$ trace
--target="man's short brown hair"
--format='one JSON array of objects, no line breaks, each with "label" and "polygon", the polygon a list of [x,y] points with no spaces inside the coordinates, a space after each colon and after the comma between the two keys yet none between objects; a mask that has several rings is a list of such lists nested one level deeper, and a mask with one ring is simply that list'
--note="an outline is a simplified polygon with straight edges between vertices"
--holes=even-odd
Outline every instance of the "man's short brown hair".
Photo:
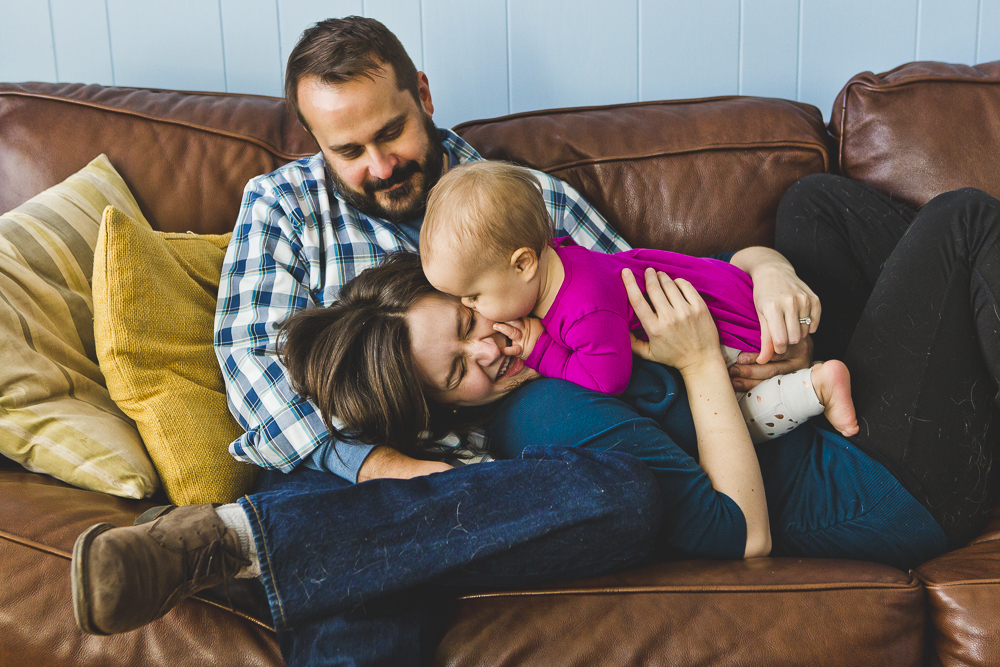
[{"label": "man's short brown hair", "polygon": [[305,31],[293,49],[287,62],[285,80],[285,98],[302,123],[308,128],[298,102],[298,85],[305,77],[316,77],[326,84],[339,85],[365,77],[372,79],[382,70],[389,68],[395,76],[398,89],[408,91],[419,105],[417,70],[397,37],[380,22],[374,19],[354,16],[338,19],[328,19],[315,24]]},{"label": "man's short brown hair", "polygon": [[476,251],[477,256],[472,259],[486,265],[509,261],[515,251],[523,247],[531,248],[540,257],[552,234],[552,223],[537,179],[528,169],[503,161],[473,161],[451,168],[433,188],[429,196],[421,234],[421,253],[427,256],[445,249],[436,246],[435,237],[445,228],[460,246],[448,250]]}]

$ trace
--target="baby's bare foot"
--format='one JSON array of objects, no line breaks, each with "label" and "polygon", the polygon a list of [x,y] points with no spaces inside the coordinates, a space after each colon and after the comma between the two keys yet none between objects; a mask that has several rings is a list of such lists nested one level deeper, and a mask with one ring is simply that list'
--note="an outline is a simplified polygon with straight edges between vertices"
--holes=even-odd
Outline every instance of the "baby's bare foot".
[{"label": "baby's bare foot", "polygon": [[845,436],[852,436],[858,433],[859,428],[851,395],[849,371],[843,362],[836,360],[825,361],[812,366],[811,379],[814,390],[819,400],[825,407],[824,413],[831,425]]}]

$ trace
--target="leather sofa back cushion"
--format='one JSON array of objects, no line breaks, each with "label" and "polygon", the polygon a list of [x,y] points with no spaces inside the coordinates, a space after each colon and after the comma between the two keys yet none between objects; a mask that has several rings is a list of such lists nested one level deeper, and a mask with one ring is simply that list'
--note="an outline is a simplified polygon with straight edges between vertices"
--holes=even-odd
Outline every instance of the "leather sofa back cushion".
[{"label": "leather sofa back cushion", "polygon": [[[658,247],[697,254],[734,250],[752,243],[771,244],[776,204],[787,187],[805,175],[830,169],[820,111],[808,105],[773,99],[731,97],[692,101],[642,103],[578,109],[533,112],[461,125],[456,129],[488,158],[506,159],[549,172],[572,183],[634,246]],[[118,168],[154,229],[171,232],[225,233],[233,230],[244,186],[250,178],[317,150],[315,143],[279,99],[245,95],[185,93],[63,84],[0,84],[0,211],[8,210],[79,169],[93,156],[104,151]]]},{"label": "leather sofa back cushion", "polygon": [[995,196],[1000,195],[1000,61],[971,66],[927,62],[910,63],[883,74],[862,73],[852,78],[837,97],[831,117],[830,131],[834,138],[842,175],[870,184],[918,208],[940,193],[967,186],[980,188]]},{"label": "leather sofa back cushion", "polygon": [[78,84],[0,84],[0,212],[7,211],[80,169],[97,154],[106,153],[131,190],[153,228],[170,232],[226,233],[233,230],[245,184],[252,177],[317,151],[316,145],[280,99],[247,95],[193,93],[85,86]]},{"label": "leather sofa back cushion", "polygon": [[792,183],[809,174],[830,170],[822,114],[814,107],[784,100],[747,97],[727,97],[701,100],[654,102],[533,112],[461,124],[454,129],[487,158],[502,159],[542,170],[566,181],[582,193],[634,247],[653,247],[699,255],[736,250],[752,244],[773,245],[774,217],[780,197]]}]

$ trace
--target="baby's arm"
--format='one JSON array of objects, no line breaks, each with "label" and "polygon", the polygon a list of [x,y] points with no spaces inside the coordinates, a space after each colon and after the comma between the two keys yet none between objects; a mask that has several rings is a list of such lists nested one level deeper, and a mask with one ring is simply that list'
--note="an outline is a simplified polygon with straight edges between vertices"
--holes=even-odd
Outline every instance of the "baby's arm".
[{"label": "baby's arm", "polygon": [[[535,369],[544,376],[564,379],[589,389],[609,394],[620,394],[627,386],[631,375],[632,355],[628,323],[621,315],[607,311],[596,311],[583,316],[575,322],[552,334],[544,329],[537,319],[540,331],[532,342],[530,332],[527,338],[527,348],[518,355],[530,367]],[[507,330],[497,328],[509,336]]]}]

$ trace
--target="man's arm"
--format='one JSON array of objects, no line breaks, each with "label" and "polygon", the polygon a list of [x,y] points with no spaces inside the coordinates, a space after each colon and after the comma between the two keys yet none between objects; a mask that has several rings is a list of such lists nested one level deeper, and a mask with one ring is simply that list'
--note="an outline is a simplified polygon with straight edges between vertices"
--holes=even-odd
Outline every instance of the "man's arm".
[{"label": "man's arm", "polygon": [[[231,411],[247,432],[229,447],[236,459],[288,472],[314,454],[317,448],[330,447],[319,466],[352,482],[379,477],[408,477],[440,471],[445,464],[415,460],[388,448],[376,448],[359,443],[333,441],[317,406],[293,392],[283,367],[275,356],[276,328],[297,310],[318,304],[314,294],[322,294],[330,285],[311,284],[321,276],[333,283],[333,293],[340,292],[340,277],[329,273],[317,258],[316,242],[303,242],[300,221],[278,201],[294,197],[292,190],[265,186],[260,180],[248,184],[238,222],[223,267],[215,325],[215,349],[224,377]],[[295,201],[299,217],[321,219],[318,207],[300,197]],[[307,181],[300,185],[302,193],[325,185]]]},{"label": "man's arm", "polygon": [[[236,458],[267,468],[276,468],[288,472],[329,441],[330,436],[317,407],[294,392],[275,353],[277,327],[295,312],[316,304],[309,281],[316,273],[305,253],[296,222],[282,206],[278,187],[266,179],[257,179],[248,185],[222,270],[215,323],[215,349],[224,377],[231,412],[247,431],[229,448]],[[336,467],[330,471],[353,482],[372,447],[362,445],[354,446],[344,444],[337,447]]]}]

